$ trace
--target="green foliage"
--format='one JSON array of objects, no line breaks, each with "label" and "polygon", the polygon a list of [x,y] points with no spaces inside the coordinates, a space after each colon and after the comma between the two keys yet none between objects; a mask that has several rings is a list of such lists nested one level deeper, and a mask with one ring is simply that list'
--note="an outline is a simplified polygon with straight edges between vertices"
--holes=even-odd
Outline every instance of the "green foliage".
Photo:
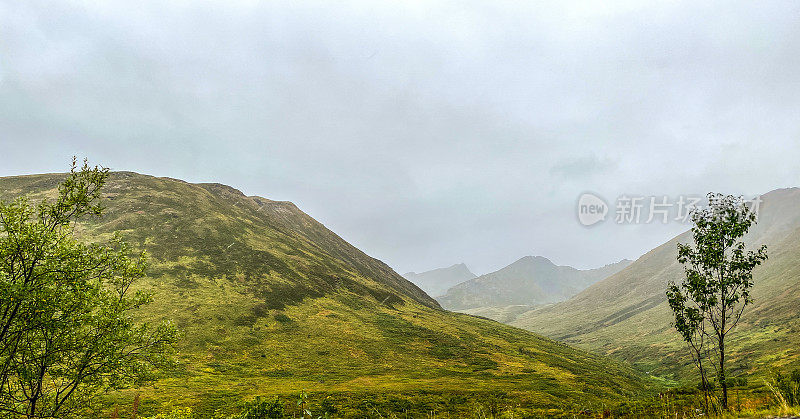
[{"label": "green foliage", "polygon": [[337,414],[339,410],[336,406],[332,399],[329,396],[322,400],[321,405],[321,409],[324,415],[332,415]]},{"label": "green foliage", "polygon": [[196,417],[193,412],[191,408],[181,408],[177,409],[174,409],[168,413],[160,413],[156,415],[148,417],[144,417],[141,419],[193,419]]},{"label": "green foliage", "polygon": [[260,396],[246,406],[242,414],[237,417],[239,419],[280,419],[284,417],[284,407],[282,402],[276,398],[277,399],[262,399]]},{"label": "green foliage", "polygon": [[89,405],[98,393],[132,384],[147,377],[153,367],[166,365],[175,336],[173,328],[165,324],[153,328],[134,322],[129,313],[151,302],[150,294],[132,290],[133,283],[144,275],[145,257],[143,252],[131,258],[129,247],[115,234],[106,245],[81,243],[74,238],[75,221],[84,216],[98,216],[104,211],[97,200],[108,175],[107,169],[89,167],[86,162],[79,170],[74,160],[70,175],[59,185],[56,202],[43,200],[34,206],[23,196],[9,203],[0,202],[0,416],[63,417],[74,414]]},{"label": "green foliage", "polygon": [[773,379],[774,387],[779,391],[782,398],[788,406],[800,406],[800,369],[796,369],[788,374],[783,374],[780,370],[776,370],[773,375]]},{"label": "green foliage", "polygon": [[[298,394],[265,399],[260,397],[244,405],[236,414],[228,415],[218,412],[206,415],[196,413],[183,419],[207,417],[218,419],[240,419],[250,412],[260,412],[258,417],[301,418],[325,419],[330,418],[431,418],[435,417],[452,418],[576,418],[703,418],[732,419],[742,417],[773,417],[799,414],[797,409],[783,408],[764,396],[765,388],[737,388],[735,394],[735,411],[708,415],[702,412],[702,393],[688,386],[631,399],[598,403],[566,403],[554,408],[542,407],[526,392],[481,391],[475,392],[452,390],[442,391],[390,392],[375,391],[367,392],[308,393],[304,399],[306,414],[297,404]],[[181,414],[185,409],[172,409],[173,415]],[[172,417],[168,414],[144,419]]]},{"label": "green foliage", "polygon": [[[679,243],[677,260],[684,265],[685,278],[680,284],[670,283],[666,292],[668,301],[675,317],[674,326],[692,349],[692,354],[699,370],[704,388],[707,381],[703,360],[710,357],[722,388],[722,408],[728,409],[725,338],[738,322],[746,306],[751,303],[750,290],[753,285],[752,270],[767,258],[765,244],[755,251],[747,251],[741,238],[746,234],[755,220],[756,215],[746,206],[741,197],[727,196],[710,193],[708,207],[694,211],[692,215],[694,246]],[[706,345],[709,339],[714,346],[713,350]]]},{"label": "green foliage", "polygon": [[308,395],[304,389],[299,394],[297,399],[296,404],[300,411],[301,417],[305,418],[307,416],[311,418],[312,414],[308,407]]}]

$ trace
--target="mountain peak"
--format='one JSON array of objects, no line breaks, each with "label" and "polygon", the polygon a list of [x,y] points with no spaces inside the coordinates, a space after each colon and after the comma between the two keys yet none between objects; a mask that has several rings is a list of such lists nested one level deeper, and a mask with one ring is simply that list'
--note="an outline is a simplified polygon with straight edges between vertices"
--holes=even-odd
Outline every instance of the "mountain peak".
[{"label": "mountain peak", "polygon": [[460,272],[471,278],[476,276],[468,267],[465,263],[461,262],[463,263],[458,263],[453,265],[448,268],[447,269]]},{"label": "mountain peak", "polygon": [[518,263],[523,263],[530,264],[530,263],[542,265],[555,266],[553,262],[547,258],[542,256],[537,256],[530,255],[522,257],[510,265],[514,265]]},{"label": "mountain peak", "polygon": [[438,296],[443,294],[451,287],[465,281],[475,278],[477,276],[470,271],[465,263],[458,263],[445,268],[439,268],[427,271],[421,273],[409,272],[402,276],[418,286],[431,296]]}]

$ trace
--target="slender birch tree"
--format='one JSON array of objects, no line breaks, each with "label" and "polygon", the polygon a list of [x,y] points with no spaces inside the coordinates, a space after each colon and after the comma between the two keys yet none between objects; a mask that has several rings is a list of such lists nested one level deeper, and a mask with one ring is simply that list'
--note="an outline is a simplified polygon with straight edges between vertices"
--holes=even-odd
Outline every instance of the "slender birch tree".
[{"label": "slender birch tree", "polygon": [[[768,258],[765,244],[754,250],[747,250],[742,238],[756,221],[756,214],[750,210],[741,197],[710,193],[708,207],[695,210],[692,215],[693,226],[692,233],[694,244],[678,244],[678,261],[684,265],[685,276],[680,284],[670,283],[667,292],[667,298],[675,316],[674,326],[693,350],[693,356],[701,374],[702,384],[707,392],[708,386],[703,360],[708,358],[716,373],[718,381],[722,389],[721,404],[724,410],[728,410],[728,378],[726,374],[727,349],[726,338],[739,321],[745,308],[752,302],[750,293],[753,283],[752,270]],[[704,346],[712,344],[712,349]]]}]

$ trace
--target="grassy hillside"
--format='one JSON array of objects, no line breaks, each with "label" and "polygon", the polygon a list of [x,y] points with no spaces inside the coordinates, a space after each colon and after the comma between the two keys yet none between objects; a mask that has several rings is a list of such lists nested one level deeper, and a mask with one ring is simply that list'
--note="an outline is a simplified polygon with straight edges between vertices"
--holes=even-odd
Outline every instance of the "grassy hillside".
[{"label": "grassy hillside", "polygon": [[[594,285],[567,301],[523,314],[513,324],[572,344],[632,362],[647,371],[680,379],[693,371],[680,337],[670,326],[672,315],[665,298],[666,283],[670,280],[680,281],[684,270],[676,260],[676,243],[691,243],[691,235],[687,232],[650,251],[620,272]],[[755,303],[747,309],[740,325],[733,331],[730,345],[734,374],[762,372],[768,367],[800,364],[800,234],[800,188],[773,191],[763,196],[758,223],[745,238],[748,243],[768,245],[769,259],[754,271],[755,284],[752,293]]]},{"label": "grassy hillside", "polygon": [[468,268],[465,264],[461,263],[449,267],[436,269],[419,273],[409,272],[402,276],[418,286],[429,295],[435,297],[442,295],[451,287],[458,284],[476,277]]},{"label": "grassy hillside", "polygon": [[[127,173],[113,173],[104,193],[105,216],[84,221],[76,232],[86,240],[103,241],[115,231],[122,231],[127,241],[150,252],[149,276],[139,286],[154,293],[155,302],[138,314],[145,319],[172,319],[181,333],[178,370],[147,387],[116,394],[115,402],[130,403],[136,393],[141,395],[143,414],[176,406],[192,406],[202,414],[233,409],[236,402],[258,395],[292,394],[301,390],[333,392],[339,394],[368,393],[405,395],[412,393],[459,394],[465,392],[512,394],[516,402],[539,408],[596,405],[641,393],[648,382],[628,367],[525,331],[480,318],[443,311],[433,299],[384,264],[364,254],[289,203],[245,196],[233,188],[216,184],[190,184],[182,181]],[[7,200],[24,194],[35,200],[52,195],[63,174],[0,178],[0,198]],[[395,409],[406,409],[401,402]]]},{"label": "grassy hillside", "polygon": [[471,310],[491,315],[496,312],[509,315],[522,308],[563,301],[576,294],[590,285],[624,268],[631,262],[626,260],[596,269],[580,270],[567,266],[558,266],[542,256],[526,256],[499,270],[459,284],[449,289],[445,295],[437,298],[444,308],[453,310],[466,311]]}]

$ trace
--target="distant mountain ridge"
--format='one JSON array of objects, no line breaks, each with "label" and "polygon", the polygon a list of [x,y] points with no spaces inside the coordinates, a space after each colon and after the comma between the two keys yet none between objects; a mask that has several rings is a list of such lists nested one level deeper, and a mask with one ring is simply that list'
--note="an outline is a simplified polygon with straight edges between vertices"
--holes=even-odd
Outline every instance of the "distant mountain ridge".
[{"label": "distant mountain ridge", "polygon": [[451,287],[458,284],[476,277],[463,262],[444,268],[440,268],[420,273],[410,272],[401,275],[419,287],[429,295],[435,297],[442,295]]},{"label": "distant mountain ridge", "polygon": [[515,305],[530,306],[554,303],[565,300],[598,281],[621,270],[630,264],[630,260],[624,260],[595,269],[581,270],[568,266],[558,266],[543,256],[526,256],[497,271],[483,275],[450,288],[445,295],[437,299],[444,308],[452,310],[465,310],[490,307],[503,307]]}]

